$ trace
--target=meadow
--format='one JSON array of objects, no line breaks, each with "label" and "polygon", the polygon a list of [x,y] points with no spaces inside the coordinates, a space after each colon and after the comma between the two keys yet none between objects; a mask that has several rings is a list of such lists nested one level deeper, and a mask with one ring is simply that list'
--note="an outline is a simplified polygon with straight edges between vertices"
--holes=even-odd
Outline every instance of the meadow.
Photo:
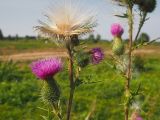
[{"label": "meadow", "polygon": [[[77,86],[73,106],[72,120],[84,120],[88,114],[92,111],[92,120],[123,120],[123,109],[124,109],[122,104],[124,100],[123,94],[125,81],[115,70],[110,64],[112,61],[109,57],[109,52],[111,47],[111,43],[103,41],[95,44],[91,42],[87,42],[86,45],[89,45],[89,48],[98,47],[102,47],[106,54],[106,58],[101,64],[95,65],[90,65],[83,70],[81,77],[83,84]],[[48,115],[47,106],[44,105],[39,98],[40,93],[40,89],[43,81],[36,78],[32,73],[29,66],[31,62],[30,60],[20,61],[5,61],[1,60],[0,65],[0,120],[40,120],[42,119],[41,115]],[[140,48],[141,52],[137,52],[137,56],[143,56],[143,58],[136,66],[142,65],[143,69],[139,70],[134,73],[134,76],[131,89],[135,91],[139,83],[141,83],[141,95],[138,96],[140,100],[140,106],[143,111],[142,114],[145,120],[160,120],[160,94],[160,86],[159,88],[160,80],[160,55],[157,50],[160,50],[160,44],[154,44],[146,47]],[[0,56],[2,56],[22,53],[41,52],[48,51],[52,52],[59,51],[64,51],[64,49],[58,48],[54,43],[46,42],[43,40],[25,40],[11,41],[7,40],[5,41],[0,41]],[[65,113],[66,106],[68,95],[68,90],[69,90],[67,69],[64,69],[62,73],[56,75],[57,81],[60,85],[62,89],[62,95],[61,100],[62,108],[62,112]]]}]

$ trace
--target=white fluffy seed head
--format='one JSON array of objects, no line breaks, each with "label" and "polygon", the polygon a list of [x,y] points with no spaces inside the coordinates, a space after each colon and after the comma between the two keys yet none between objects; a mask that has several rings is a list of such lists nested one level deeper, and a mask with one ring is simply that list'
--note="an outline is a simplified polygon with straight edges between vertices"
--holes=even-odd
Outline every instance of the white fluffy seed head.
[{"label": "white fluffy seed head", "polygon": [[96,25],[96,21],[93,15],[93,12],[87,10],[84,6],[86,6],[87,5],[82,6],[80,1],[78,0],[56,0],[53,6],[49,8],[49,12],[45,15],[47,18],[47,22],[44,22],[40,21],[40,25],[35,27],[37,28],[36,29],[40,34],[41,35],[48,37],[53,37],[57,38],[58,41],[61,40],[65,41],[71,39],[69,38],[73,35],[82,35],[93,31],[93,29]]}]

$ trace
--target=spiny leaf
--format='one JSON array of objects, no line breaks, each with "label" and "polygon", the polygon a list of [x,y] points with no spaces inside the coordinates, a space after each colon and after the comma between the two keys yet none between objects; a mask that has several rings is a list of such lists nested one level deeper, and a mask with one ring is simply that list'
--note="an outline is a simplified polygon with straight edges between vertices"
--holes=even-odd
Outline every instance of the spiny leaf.
[{"label": "spiny leaf", "polygon": [[128,18],[128,15],[126,13],[122,15],[114,15],[114,16],[122,18]]}]

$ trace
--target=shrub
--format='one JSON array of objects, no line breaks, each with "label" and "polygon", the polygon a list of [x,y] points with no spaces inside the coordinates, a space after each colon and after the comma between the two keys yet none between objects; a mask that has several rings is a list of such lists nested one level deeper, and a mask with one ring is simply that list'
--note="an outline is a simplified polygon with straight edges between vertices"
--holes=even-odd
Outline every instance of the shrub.
[{"label": "shrub", "polygon": [[18,70],[18,67],[16,62],[15,64],[12,60],[10,61],[4,62],[0,61],[0,81],[4,81],[5,80],[10,81],[15,80],[18,81],[16,80],[21,80],[23,76],[21,74],[20,70]]}]

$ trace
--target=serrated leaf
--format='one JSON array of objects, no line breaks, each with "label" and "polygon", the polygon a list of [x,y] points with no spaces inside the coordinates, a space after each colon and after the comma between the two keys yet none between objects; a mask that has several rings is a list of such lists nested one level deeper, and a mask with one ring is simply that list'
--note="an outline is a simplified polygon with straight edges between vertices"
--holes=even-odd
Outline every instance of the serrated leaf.
[{"label": "serrated leaf", "polygon": [[49,111],[48,110],[40,107],[36,107],[38,108],[45,111]]},{"label": "serrated leaf", "polygon": [[44,120],[48,120],[46,116],[40,115]]},{"label": "serrated leaf", "polygon": [[85,82],[85,81],[81,84],[93,84],[98,83],[103,81],[99,81],[87,82],[89,81]]},{"label": "serrated leaf", "polygon": [[128,18],[128,15],[126,13],[122,15],[114,15],[114,16],[122,18]]}]

